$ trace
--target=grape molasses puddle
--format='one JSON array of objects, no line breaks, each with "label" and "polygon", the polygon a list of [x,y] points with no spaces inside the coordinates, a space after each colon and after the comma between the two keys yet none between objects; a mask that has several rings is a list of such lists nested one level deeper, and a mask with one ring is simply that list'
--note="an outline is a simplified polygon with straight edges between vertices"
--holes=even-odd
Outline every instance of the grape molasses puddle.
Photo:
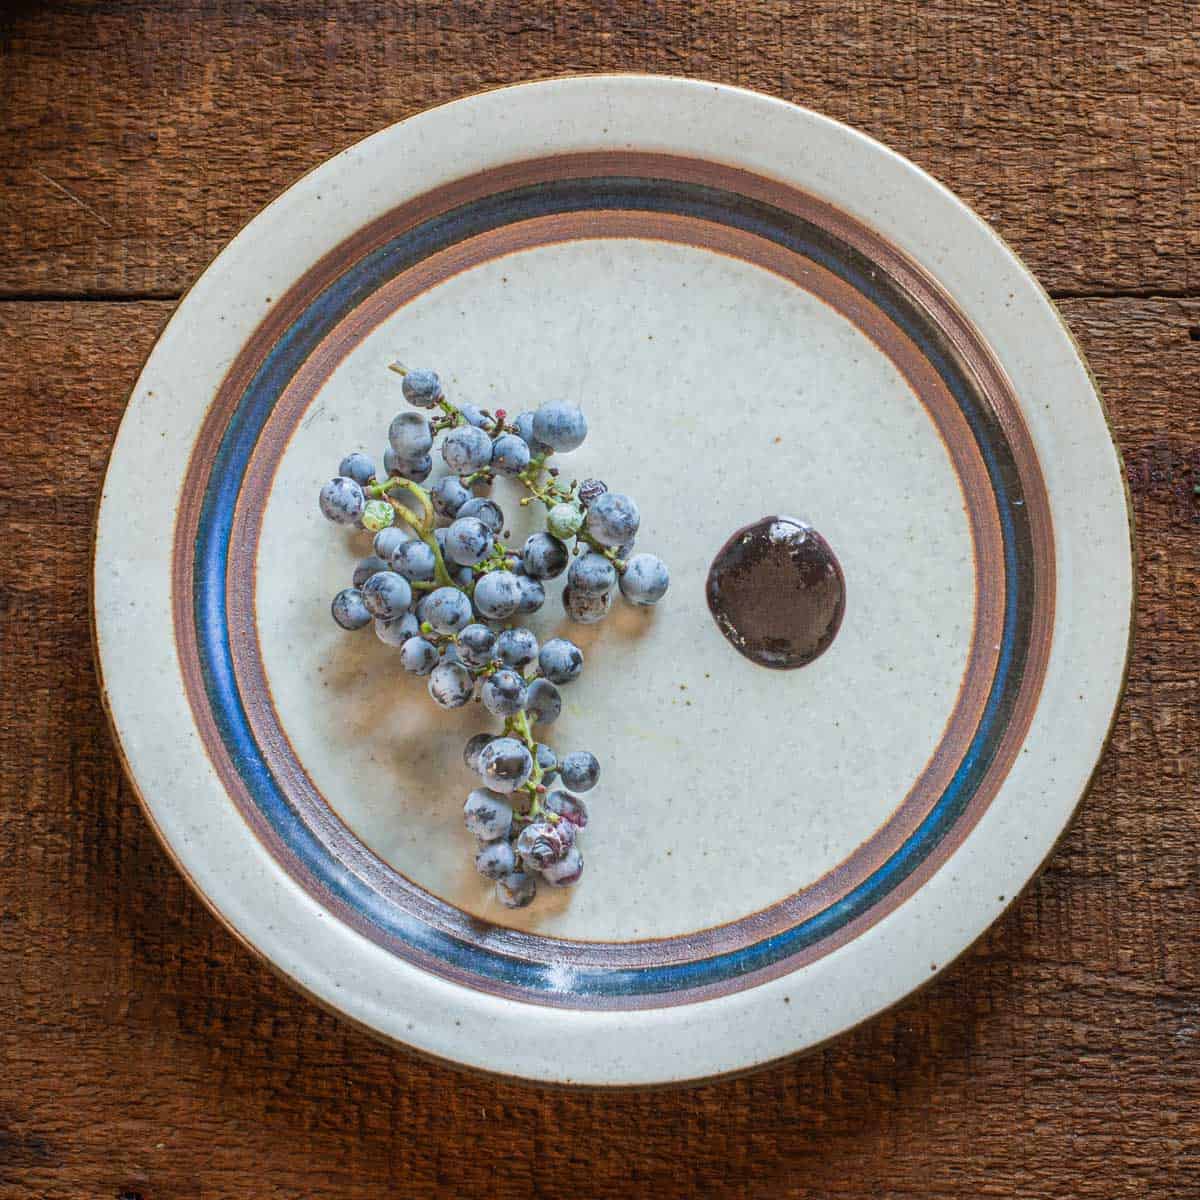
[{"label": "grape molasses puddle", "polygon": [[733,646],[752,662],[772,669],[794,669],[811,663],[830,647],[842,622],[845,606],[845,580],[840,564],[826,540],[810,525],[787,516],[768,516],[736,531],[717,554],[710,568],[706,585],[707,602],[718,627]]}]

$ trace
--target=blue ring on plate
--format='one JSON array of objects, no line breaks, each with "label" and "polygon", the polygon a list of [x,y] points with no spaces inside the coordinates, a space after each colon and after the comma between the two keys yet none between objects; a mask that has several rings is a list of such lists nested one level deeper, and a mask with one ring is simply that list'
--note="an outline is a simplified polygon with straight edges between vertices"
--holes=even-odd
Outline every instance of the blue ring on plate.
[{"label": "blue ring on plate", "polygon": [[1021,684],[1029,643],[1035,585],[1031,528],[1015,458],[996,413],[977,392],[944,336],[911,299],[866,256],[818,226],[763,201],[704,184],[630,176],[547,181],[484,197],[418,224],[362,257],[324,289],[275,343],[246,388],[223,435],[206,484],[195,545],[193,611],[203,682],[216,726],[230,758],[264,820],[330,896],[384,933],[456,971],[520,989],[533,1000],[563,992],[563,969],[471,945],[396,908],[335,859],[298,816],[272,774],[253,735],[236,682],[226,619],[226,563],[238,496],[257,438],[288,382],[330,330],[388,281],[435,253],[509,223],[555,214],[615,210],[676,214],[728,226],[771,241],[828,269],[880,309],[917,345],[958,403],[975,439],[993,489],[1002,533],[1005,591],[1002,640],[984,713],[957,771],[931,810],[903,844],[869,877],[819,914],[754,944],[696,961],[617,969],[571,966],[571,994],[609,999],[657,996],[709,986],[763,970],[825,939],[870,910],[913,873],[955,826],[994,758]]}]

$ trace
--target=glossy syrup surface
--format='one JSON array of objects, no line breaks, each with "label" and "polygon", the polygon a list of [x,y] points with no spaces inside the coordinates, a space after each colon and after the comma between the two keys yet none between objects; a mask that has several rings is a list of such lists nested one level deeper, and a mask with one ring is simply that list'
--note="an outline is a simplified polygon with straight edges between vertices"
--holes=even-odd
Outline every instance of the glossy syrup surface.
[{"label": "glossy syrup surface", "polygon": [[792,669],[808,665],[828,649],[838,632],[845,609],[845,580],[839,563],[829,544],[814,528],[799,520],[783,516],[769,516],[736,531],[717,554],[709,570],[706,587],[708,605],[721,632],[738,651],[757,664],[774,669]]}]

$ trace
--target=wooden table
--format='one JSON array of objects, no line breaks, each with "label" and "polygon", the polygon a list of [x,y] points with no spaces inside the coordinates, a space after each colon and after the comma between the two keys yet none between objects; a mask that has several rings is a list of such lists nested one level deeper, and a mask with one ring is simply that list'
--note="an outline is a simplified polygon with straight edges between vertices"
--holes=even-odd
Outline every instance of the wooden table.
[{"label": "wooden table", "polygon": [[[0,12],[3,195],[0,199],[0,614],[0,1197],[612,1197],[1181,1197],[1200,1197],[1200,641],[1200,9],[1188,1],[832,0],[792,5],[769,0],[416,3],[7,3]],[[210,918],[161,851],[122,776],[96,696],[87,622],[89,531],[106,455],[138,368],[183,290],[238,227],[305,169],[378,127],[469,91],[524,78],[613,69],[693,74],[762,89],[853,123],[924,165],[992,221],[1056,297],[1103,388],[1126,459],[1140,533],[1138,641],[1126,701],[1090,798],[1044,874],[977,948],[917,998],[821,1053],[743,1080],[670,1094],[572,1094],[476,1079],[380,1046],[292,993]]]}]

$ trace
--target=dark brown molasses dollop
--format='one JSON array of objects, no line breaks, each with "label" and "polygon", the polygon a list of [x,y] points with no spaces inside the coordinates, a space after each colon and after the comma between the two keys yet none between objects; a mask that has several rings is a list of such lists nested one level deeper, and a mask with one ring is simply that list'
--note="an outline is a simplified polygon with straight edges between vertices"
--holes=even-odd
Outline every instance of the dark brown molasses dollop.
[{"label": "dark brown molasses dollop", "polygon": [[845,607],[845,581],[839,562],[826,540],[809,525],[790,517],[770,516],[737,530],[721,549],[710,567],[706,588],[709,607],[719,628],[733,646],[753,662],[773,669],[791,669],[809,664],[829,648],[840,627]]}]

